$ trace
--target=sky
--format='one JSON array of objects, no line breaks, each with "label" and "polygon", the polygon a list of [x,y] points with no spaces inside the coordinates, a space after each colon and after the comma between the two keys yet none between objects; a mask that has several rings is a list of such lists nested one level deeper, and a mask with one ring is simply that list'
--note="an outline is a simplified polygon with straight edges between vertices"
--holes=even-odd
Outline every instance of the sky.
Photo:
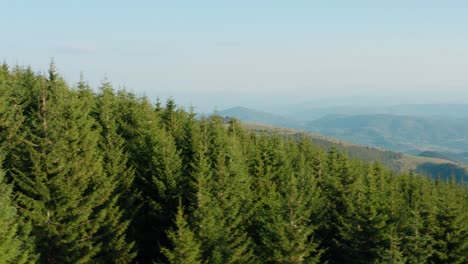
[{"label": "sky", "polygon": [[12,65],[30,66],[37,71],[45,72],[52,58],[65,79],[72,84],[79,80],[81,72],[94,88],[107,77],[116,88],[123,88],[151,99],[173,97],[180,105],[192,105],[202,112],[238,105],[253,106],[318,102],[337,97],[363,98],[368,96],[418,102],[447,102],[468,103],[468,1],[395,0],[389,1],[332,0],[284,1],[267,0],[205,1],[144,1],[92,0],[70,1],[8,1],[0,0],[0,22],[2,26],[0,46],[0,58]]}]

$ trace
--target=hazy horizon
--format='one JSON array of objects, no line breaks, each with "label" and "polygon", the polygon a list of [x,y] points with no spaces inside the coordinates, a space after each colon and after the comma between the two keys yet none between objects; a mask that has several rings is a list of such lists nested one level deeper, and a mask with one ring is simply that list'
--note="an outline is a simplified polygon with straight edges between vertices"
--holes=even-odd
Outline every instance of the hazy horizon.
[{"label": "hazy horizon", "polygon": [[[121,87],[152,99],[174,97],[178,103],[187,107],[193,104],[201,113],[239,105],[266,107],[314,102],[321,103],[332,98],[392,98],[396,103],[468,103],[468,15],[468,3],[463,1],[394,1],[387,3],[371,1],[329,1],[319,3],[310,1],[235,1],[185,1],[181,2],[145,1],[132,2],[122,1],[14,1],[4,5],[5,11],[0,20],[4,27],[4,38],[0,44],[0,58],[12,65],[32,66],[34,70],[45,72],[51,57],[69,84],[78,81],[81,71],[94,88],[107,76],[116,88]],[[349,104],[361,104],[366,102],[353,101],[340,99]]]}]

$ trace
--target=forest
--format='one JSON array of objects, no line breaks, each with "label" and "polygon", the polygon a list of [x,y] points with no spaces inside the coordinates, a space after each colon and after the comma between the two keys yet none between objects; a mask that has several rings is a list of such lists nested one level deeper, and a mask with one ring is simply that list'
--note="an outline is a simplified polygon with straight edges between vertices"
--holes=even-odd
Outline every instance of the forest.
[{"label": "forest", "polygon": [[246,131],[234,118],[226,125],[220,116],[198,117],[194,110],[178,107],[173,99],[155,103],[124,90],[115,90],[107,80],[94,89],[83,78],[76,84],[68,84],[51,63],[48,74],[36,72],[29,67],[2,65],[0,69],[0,263],[235,263],[468,263],[468,193],[466,185],[450,180],[434,180],[411,172],[395,173],[379,164],[350,159],[335,147],[325,151],[306,138],[295,138]]}]

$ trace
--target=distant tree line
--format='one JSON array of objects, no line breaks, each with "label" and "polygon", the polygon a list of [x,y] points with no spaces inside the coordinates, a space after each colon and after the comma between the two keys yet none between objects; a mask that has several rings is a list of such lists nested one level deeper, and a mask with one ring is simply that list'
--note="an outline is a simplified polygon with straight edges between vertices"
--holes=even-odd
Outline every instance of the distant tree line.
[{"label": "distant tree line", "polygon": [[378,164],[372,164],[350,159],[335,148],[325,151],[306,138],[287,138],[277,135],[248,133],[233,119],[226,126],[220,117],[196,118],[195,113],[178,107],[173,100],[153,105],[149,101],[122,90],[116,92],[107,81],[94,91],[83,79],[71,88],[56,71],[52,63],[47,77],[28,68],[1,66],[0,74],[0,263],[322,263],[468,263],[468,194],[466,186],[452,181],[435,181],[413,173],[396,174]]}]

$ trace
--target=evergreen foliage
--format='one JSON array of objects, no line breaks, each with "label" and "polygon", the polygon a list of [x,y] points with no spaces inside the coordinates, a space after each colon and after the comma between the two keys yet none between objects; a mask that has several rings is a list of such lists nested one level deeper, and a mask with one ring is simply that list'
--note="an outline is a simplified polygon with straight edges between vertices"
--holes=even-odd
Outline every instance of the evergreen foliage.
[{"label": "evergreen foliage", "polygon": [[112,186],[113,190],[108,199],[102,206],[105,210],[105,220],[99,232],[104,241],[105,246],[99,254],[99,260],[108,263],[113,262],[124,263],[128,263],[132,261],[136,255],[134,248],[134,242],[129,242],[127,231],[133,211],[132,207],[134,198],[130,188],[134,179],[134,172],[133,168],[127,166],[128,159],[124,149],[125,140],[118,133],[118,127],[116,119],[116,98],[110,83],[104,83],[101,88],[101,93],[97,105],[97,119],[102,128],[101,136],[99,144],[103,154],[103,169],[106,176]]},{"label": "evergreen foliage", "polygon": [[179,206],[176,217],[175,222],[177,230],[168,231],[168,235],[171,240],[173,244],[174,249],[172,251],[167,249],[163,249],[164,253],[171,264],[198,264],[202,263],[201,260],[200,245],[198,241],[197,241],[193,232],[190,228],[185,218],[182,206]]},{"label": "evergreen foliage", "polygon": [[27,68],[2,66],[0,70],[0,146],[4,158],[0,181],[0,263],[316,263],[466,263],[468,254],[468,194],[466,185],[452,181],[435,180],[412,173],[395,174],[380,165],[350,159],[335,148],[325,151],[306,138],[246,132],[236,119],[228,122],[217,116],[196,118],[196,113],[179,108],[171,98],[164,104],[152,105],[147,98],[140,98],[123,90],[117,91],[106,81],[96,92],[82,79],[73,89],[64,82],[52,62],[47,78]]},{"label": "evergreen foliage", "polygon": [[[34,253],[31,249],[31,245],[26,242],[28,234],[27,230],[27,226],[21,226],[22,219],[18,216],[13,199],[11,186],[6,184],[4,171],[0,168],[0,243],[0,263],[28,263],[36,260]],[[2,163],[2,159],[0,156],[0,166]]]}]

